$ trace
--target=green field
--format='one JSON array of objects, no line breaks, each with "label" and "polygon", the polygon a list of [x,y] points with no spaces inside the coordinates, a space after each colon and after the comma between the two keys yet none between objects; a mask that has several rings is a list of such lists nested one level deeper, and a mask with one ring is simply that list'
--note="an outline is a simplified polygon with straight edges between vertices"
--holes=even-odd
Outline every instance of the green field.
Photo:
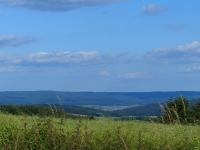
[{"label": "green field", "polygon": [[122,106],[112,105],[114,106],[110,105],[112,106],[108,106],[94,105],[84,105],[80,107],[83,107],[90,108],[103,110],[108,111],[112,111],[121,110],[126,108],[139,107],[144,105],[134,104],[134,105]]},{"label": "green field", "polygon": [[31,149],[37,150],[40,149],[56,149],[60,150],[65,149],[71,149],[78,150],[76,149],[95,150],[107,150],[114,149],[121,150],[128,149],[132,150],[136,149],[147,150],[158,150],[183,149],[200,150],[200,125],[188,125],[174,124],[166,125],[152,122],[128,121],[115,121],[111,118],[102,120],[103,119],[97,119],[93,120],[85,119],[80,120],[45,117],[27,116],[23,115],[21,116],[17,116],[6,114],[0,113],[0,149],[12,150]]}]

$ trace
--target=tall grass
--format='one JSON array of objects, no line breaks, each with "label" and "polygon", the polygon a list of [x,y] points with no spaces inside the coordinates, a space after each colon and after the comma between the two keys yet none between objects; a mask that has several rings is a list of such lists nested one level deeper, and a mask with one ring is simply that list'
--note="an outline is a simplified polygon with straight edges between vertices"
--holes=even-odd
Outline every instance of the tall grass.
[{"label": "tall grass", "polygon": [[200,149],[200,127],[192,125],[170,124],[169,125],[150,122],[129,121],[125,122],[119,121],[115,121],[111,119],[103,120],[96,119],[92,120],[87,119],[83,120],[63,119],[62,121],[58,118],[49,117],[23,116],[16,116],[0,113],[0,149],[11,150],[29,150],[31,149],[36,150],[40,149],[57,150],[97,150],[130,150],[134,149],[145,150],[152,150],[187,149],[189,150]]},{"label": "tall grass", "polygon": [[199,117],[199,116],[194,115],[197,113],[194,109],[189,107],[188,101],[187,99],[182,97],[183,96],[179,96],[178,98],[173,101],[169,101],[167,104],[163,105],[160,104],[161,112],[162,110],[163,114],[160,118],[160,120],[163,124],[170,123],[174,123],[191,124],[200,124]]}]

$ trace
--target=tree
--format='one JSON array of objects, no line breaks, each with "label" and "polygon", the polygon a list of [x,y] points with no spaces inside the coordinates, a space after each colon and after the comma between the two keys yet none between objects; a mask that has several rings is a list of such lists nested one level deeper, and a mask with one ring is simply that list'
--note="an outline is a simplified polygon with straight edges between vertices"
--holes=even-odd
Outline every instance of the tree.
[{"label": "tree", "polygon": [[192,107],[193,112],[194,116],[195,119],[199,121],[200,119],[200,99],[196,102],[198,103],[195,103]]},{"label": "tree", "polygon": [[183,123],[187,123],[191,121],[190,117],[192,113],[191,109],[189,107],[189,102],[186,97],[179,96],[179,97],[174,99],[172,98],[169,99],[165,106],[161,106],[162,112],[163,110],[163,115],[161,116],[163,124],[164,123],[173,123],[178,122]]}]

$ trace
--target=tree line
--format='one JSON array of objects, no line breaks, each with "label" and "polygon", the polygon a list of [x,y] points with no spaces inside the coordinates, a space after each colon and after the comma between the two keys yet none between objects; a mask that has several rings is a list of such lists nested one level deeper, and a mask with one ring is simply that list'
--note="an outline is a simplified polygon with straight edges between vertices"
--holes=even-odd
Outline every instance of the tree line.
[{"label": "tree line", "polygon": [[68,113],[63,109],[59,108],[54,105],[45,106],[43,105],[0,105],[0,112],[5,114],[20,115],[36,116],[45,117],[56,117],[60,118],[60,117],[64,118],[81,119],[85,118],[94,119],[94,117],[90,116],[73,115]]}]

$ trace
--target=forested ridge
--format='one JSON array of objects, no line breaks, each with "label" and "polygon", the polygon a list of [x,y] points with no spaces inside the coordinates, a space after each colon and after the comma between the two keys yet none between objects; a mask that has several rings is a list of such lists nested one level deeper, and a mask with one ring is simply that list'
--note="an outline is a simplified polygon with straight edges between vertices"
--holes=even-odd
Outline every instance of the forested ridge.
[{"label": "forested ridge", "polygon": [[91,105],[108,106],[128,106],[137,104],[138,105],[146,105],[156,103],[166,103],[170,96],[171,97],[176,97],[180,95],[186,96],[189,99],[196,99],[200,97],[200,92],[190,91],[186,91],[164,92],[72,92],[52,91],[9,91],[5,92],[0,92],[0,104],[4,104],[25,105],[31,105],[48,104],[46,103],[53,104],[60,104],[59,100],[57,98],[58,95],[62,101],[62,105],[75,106]]},{"label": "forested ridge", "polygon": [[125,116],[160,116],[162,112],[161,111],[159,104],[158,103],[156,104],[151,104],[144,106],[135,107],[127,108],[121,110],[113,111],[113,113],[120,114],[118,115]]},{"label": "forested ridge", "polygon": [[[57,116],[61,115],[63,111],[69,116],[80,115],[91,116],[100,117],[98,116],[108,117],[108,116],[112,117],[131,116],[160,116],[162,115],[162,111],[160,105],[160,104],[165,106],[165,103],[153,103],[155,104],[150,104],[145,106],[133,107],[115,111],[106,111],[98,109],[89,108],[77,106],[58,105],[41,105],[10,105],[12,104],[6,105],[0,105],[0,111],[2,112],[9,113],[15,115],[32,115],[30,116],[37,115],[57,115]],[[196,104],[197,100],[188,100],[188,107],[190,108],[194,105]]]},{"label": "forested ridge", "polygon": [[[160,105],[164,105],[165,106],[168,102],[164,103],[157,103],[151,104],[144,106],[135,107],[127,108],[120,110],[114,111],[112,112],[118,114],[122,116],[160,116],[162,115],[162,111]],[[193,100],[188,100],[188,107],[192,107],[193,106],[197,103],[198,99],[191,99]]]}]

